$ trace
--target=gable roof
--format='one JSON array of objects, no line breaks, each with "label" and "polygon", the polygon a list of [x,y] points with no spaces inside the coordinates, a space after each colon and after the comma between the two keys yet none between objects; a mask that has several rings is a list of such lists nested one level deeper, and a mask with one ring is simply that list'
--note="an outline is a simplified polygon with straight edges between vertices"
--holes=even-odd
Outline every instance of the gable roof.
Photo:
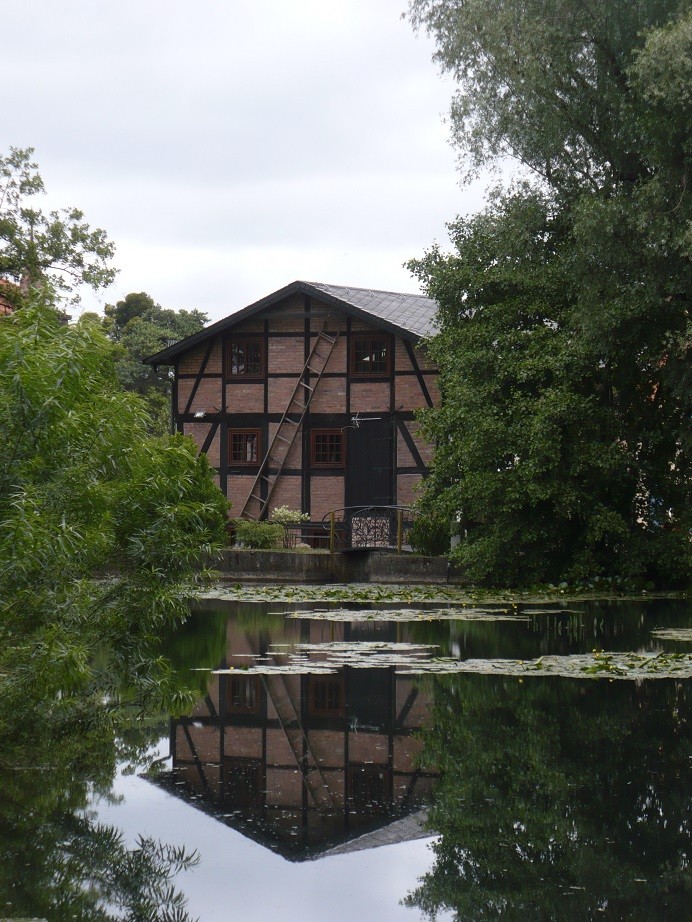
[{"label": "gable roof", "polygon": [[146,363],[154,365],[167,364],[178,355],[210,337],[226,330],[294,294],[304,294],[314,297],[343,312],[379,326],[408,340],[415,341],[434,332],[434,320],[438,307],[436,302],[425,296],[301,281],[296,281],[190,336],[144,359]]}]

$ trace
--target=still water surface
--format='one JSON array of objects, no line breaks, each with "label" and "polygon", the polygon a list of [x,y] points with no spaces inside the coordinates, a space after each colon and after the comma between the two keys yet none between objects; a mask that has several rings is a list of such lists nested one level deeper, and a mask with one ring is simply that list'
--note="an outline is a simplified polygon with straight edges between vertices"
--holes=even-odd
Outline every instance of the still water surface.
[{"label": "still water surface", "polygon": [[[685,919],[690,903],[689,848],[690,680],[659,670],[654,677],[633,679],[608,660],[608,652],[692,653],[688,640],[660,638],[654,631],[673,628],[680,639],[692,624],[689,602],[663,601],[644,603],[583,603],[560,606],[497,606],[486,609],[350,605],[218,602],[202,604],[165,650],[183,676],[195,675],[200,700],[188,715],[171,721],[160,744],[161,771],[119,776],[111,794],[96,793],[90,806],[100,821],[122,828],[130,843],[140,834],[199,851],[200,865],[175,877],[191,917],[210,922],[223,919],[382,920],[453,919]],[[527,673],[502,667],[488,675],[482,663],[556,656],[577,659],[598,649],[604,653],[572,675],[545,675],[540,664]],[[456,672],[470,660],[480,660],[479,671]]]}]

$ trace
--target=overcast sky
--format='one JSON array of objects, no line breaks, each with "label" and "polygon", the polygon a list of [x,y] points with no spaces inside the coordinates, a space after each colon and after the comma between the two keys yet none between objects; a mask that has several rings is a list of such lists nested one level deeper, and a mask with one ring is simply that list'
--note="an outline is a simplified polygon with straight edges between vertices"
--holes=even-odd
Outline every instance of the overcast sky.
[{"label": "overcast sky", "polygon": [[419,287],[401,263],[422,253],[434,240],[446,244],[445,223],[482,205],[479,190],[460,188],[444,119],[453,90],[432,61],[432,42],[400,18],[407,0],[75,0],[0,0],[3,41],[1,100],[3,153],[10,147],[33,147],[48,191],[45,206],[79,206],[92,226],[103,227],[117,246],[118,279],[109,291],[85,298],[85,310],[144,289],[166,308],[199,308],[216,320],[296,279],[413,292]]}]

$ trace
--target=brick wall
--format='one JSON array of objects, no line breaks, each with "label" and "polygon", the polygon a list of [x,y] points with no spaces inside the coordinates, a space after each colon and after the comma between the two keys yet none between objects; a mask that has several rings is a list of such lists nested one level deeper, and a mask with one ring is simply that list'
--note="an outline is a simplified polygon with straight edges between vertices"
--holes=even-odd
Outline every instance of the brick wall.
[{"label": "brick wall", "polygon": [[[223,352],[228,338],[252,335],[265,337],[265,316],[255,317],[240,323],[225,334],[216,336],[205,370],[189,408],[188,401],[195,385],[196,378],[178,378],[177,412],[192,417],[195,412],[220,413],[225,401],[230,428],[260,428],[267,391],[268,411],[276,418],[284,412],[304,365],[305,351],[305,321],[309,321],[311,347],[323,327],[331,334],[338,331],[340,336],[310,404],[308,417],[311,427],[342,428],[355,413],[388,417],[393,403],[390,377],[374,380],[348,379],[348,328],[354,335],[383,332],[377,325],[359,321],[312,299],[310,312],[306,313],[304,295],[295,295],[268,313],[269,338],[265,357],[268,375],[288,375],[263,381],[222,382]],[[394,405],[398,411],[409,411],[426,405],[424,397],[404,342],[393,336]],[[334,472],[333,476],[314,475],[310,477],[310,506],[312,519],[320,519],[329,510],[343,506],[345,501],[344,472]],[[247,472],[237,469],[228,472],[226,491],[234,506],[233,514],[239,515],[258,470],[248,468]],[[300,509],[301,477],[284,474],[270,501],[270,508],[284,504]],[[209,345],[202,342],[181,356],[178,362],[178,374],[196,374],[200,369]],[[286,469],[301,471],[310,458],[303,458],[303,437],[299,433],[285,462]],[[227,460],[222,450],[220,427],[208,451],[210,463],[224,474]],[[182,427],[201,446],[209,432],[210,421],[184,420]],[[408,503],[413,500],[412,485],[420,479],[418,473],[398,477],[398,502]],[[402,437],[397,434],[398,467],[416,467],[416,462]],[[431,450],[408,423],[424,462],[429,463]],[[434,371],[425,371],[424,376],[430,395],[438,398]],[[416,347],[415,353],[421,370],[431,368],[424,349]],[[269,443],[279,423],[274,420],[269,425]],[[268,443],[260,445],[260,458],[264,457],[268,447]]]},{"label": "brick wall", "polygon": [[228,413],[262,413],[264,405],[264,383],[256,383],[244,382],[226,385],[226,400]]},{"label": "brick wall", "polygon": [[321,520],[323,516],[332,510],[344,507],[345,503],[344,492],[344,476],[320,476],[311,478],[310,488],[311,504],[311,519],[316,521]]},{"label": "brick wall", "polygon": [[178,380],[178,413],[182,414],[186,412],[193,414],[198,411],[202,411],[210,413],[216,412],[221,409],[222,393],[222,386],[221,379],[203,376],[197,386],[191,406],[187,409],[188,401],[198,379],[184,378]]},{"label": "brick wall", "polygon": [[[183,427],[183,433],[188,436],[192,437],[200,451],[212,427],[212,423],[202,422],[186,422]],[[218,426],[216,433],[207,451],[208,460],[212,467],[218,468],[220,464],[220,429]]]},{"label": "brick wall", "polygon": [[388,412],[390,408],[390,386],[388,381],[355,382],[351,382],[351,411],[366,413]]}]

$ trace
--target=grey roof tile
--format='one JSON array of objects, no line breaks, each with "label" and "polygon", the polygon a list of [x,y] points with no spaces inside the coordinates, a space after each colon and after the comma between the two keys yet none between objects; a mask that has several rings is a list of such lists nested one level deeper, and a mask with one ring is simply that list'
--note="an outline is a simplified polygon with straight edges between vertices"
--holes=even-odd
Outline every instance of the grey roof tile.
[{"label": "grey roof tile", "polygon": [[324,283],[314,282],[307,284],[366,312],[419,336],[427,336],[435,331],[434,320],[438,307],[435,301],[425,296],[417,294],[406,294],[394,292],[333,285]]},{"label": "grey roof tile", "polygon": [[300,292],[317,297],[321,294],[333,305],[382,322],[393,332],[415,339],[434,333],[437,303],[426,296],[302,281],[296,281],[273,293],[155,354],[143,360],[154,365],[169,363],[176,355],[264,310],[272,308],[287,296]]}]

